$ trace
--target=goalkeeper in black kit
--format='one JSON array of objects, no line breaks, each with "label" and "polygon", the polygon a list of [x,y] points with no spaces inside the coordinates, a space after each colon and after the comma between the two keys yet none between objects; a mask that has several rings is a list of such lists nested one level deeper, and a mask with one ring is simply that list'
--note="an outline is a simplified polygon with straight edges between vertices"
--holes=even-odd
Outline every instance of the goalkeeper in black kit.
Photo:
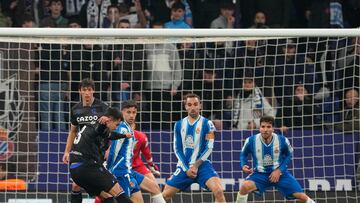
[{"label": "goalkeeper in black kit", "polygon": [[121,120],[121,114],[119,110],[114,108],[109,108],[104,115],[109,119],[104,119],[105,124],[96,123],[96,125],[86,125],[82,127],[75,137],[70,154],[70,171],[71,177],[75,183],[85,189],[90,196],[98,195],[102,197],[104,203],[114,203],[116,202],[127,203],[133,202],[125,195],[123,190],[118,183],[116,179],[103,165],[104,161],[102,143],[108,140],[113,140],[133,136],[130,134],[121,134],[113,132],[119,124]]}]

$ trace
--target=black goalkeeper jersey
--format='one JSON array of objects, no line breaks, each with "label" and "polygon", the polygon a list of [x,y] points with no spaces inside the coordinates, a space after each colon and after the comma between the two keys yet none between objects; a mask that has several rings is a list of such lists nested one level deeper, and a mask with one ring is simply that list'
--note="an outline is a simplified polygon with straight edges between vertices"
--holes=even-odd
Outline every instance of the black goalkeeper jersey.
[{"label": "black goalkeeper jersey", "polygon": [[80,102],[73,106],[71,110],[71,124],[77,127],[78,133],[84,125],[94,125],[99,118],[105,113],[108,108],[108,105],[100,100],[96,98],[95,98],[91,106],[83,106],[82,102]]},{"label": "black goalkeeper jersey", "polygon": [[102,142],[108,137],[109,133],[104,125],[102,125],[96,122],[96,125],[84,125],[78,132],[74,140],[72,148],[70,152],[70,163],[81,162],[95,161],[100,164],[103,163],[103,153],[101,148],[102,146]]}]

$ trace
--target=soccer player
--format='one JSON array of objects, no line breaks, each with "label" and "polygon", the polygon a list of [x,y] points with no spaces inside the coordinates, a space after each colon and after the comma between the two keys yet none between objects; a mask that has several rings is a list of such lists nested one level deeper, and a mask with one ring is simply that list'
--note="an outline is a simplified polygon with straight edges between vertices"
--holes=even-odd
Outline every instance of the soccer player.
[{"label": "soccer player", "polygon": [[[148,139],[145,133],[141,132],[142,131],[135,130],[136,126],[135,120],[131,120],[130,126],[134,129],[134,136],[137,141],[134,148],[133,158],[132,162],[132,166],[133,170],[141,174],[155,182],[156,182],[156,180],[155,176],[158,177],[161,175],[159,169],[153,162],[153,160],[151,152],[148,143]],[[146,167],[140,156],[140,152],[142,153],[146,160],[148,167]]]},{"label": "soccer player", "polygon": [[[69,164],[69,153],[72,147],[76,134],[84,125],[88,125],[95,124],[98,119],[103,115],[108,107],[108,105],[96,98],[94,98],[95,84],[93,80],[86,78],[80,82],[79,87],[79,93],[81,96],[81,101],[72,107],[70,117],[71,115],[71,125],[67,140],[67,141],[63,157],[62,159],[64,164]],[[81,188],[74,183],[72,183],[71,203],[81,203],[82,199]]]},{"label": "soccer player", "polygon": [[104,203],[111,203],[115,200],[119,202],[129,203],[133,202],[125,195],[124,191],[117,182],[116,178],[103,166],[104,159],[101,150],[102,140],[107,139],[113,140],[133,136],[129,133],[125,133],[121,134],[114,131],[120,123],[121,115],[118,109],[113,108],[109,108],[104,115],[108,118],[104,124],[96,123],[96,125],[84,125],[77,134],[74,140],[70,154],[70,171],[71,177],[75,183],[86,190],[90,196],[99,195],[104,199]]},{"label": "soccer player", "polygon": [[[291,160],[293,149],[290,144],[288,139],[284,136],[273,133],[274,117],[265,116],[260,119],[260,133],[251,136],[247,138],[241,151],[240,159],[243,172],[247,173],[251,173],[241,185],[239,193],[238,192],[236,203],[246,203],[247,199],[248,193],[253,192],[260,194],[264,192],[266,188],[274,186],[280,191],[282,195],[288,199],[297,199],[304,203],[314,203],[314,201],[307,196],[295,178],[288,172],[287,167],[288,162]],[[250,153],[253,160],[253,170],[247,164],[247,158]]]},{"label": "soccer player", "polygon": [[215,197],[215,202],[226,202],[221,184],[221,181],[208,158],[213,150],[215,127],[211,121],[200,115],[201,107],[200,97],[195,94],[188,94],[185,98],[184,103],[188,116],[175,123],[174,132],[174,150],[178,159],[177,169],[176,170],[167,182],[163,191],[163,195],[166,200],[171,199],[171,197],[181,190],[184,190],[193,183],[199,183],[201,187],[210,189],[213,193]]},{"label": "soccer player", "polygon": [[[135,137],[131,137],[124,140],[118,140],[112,141],[110,148],[109,155],[107,159],[107,166],[110,172],[114,174],[117,178],[121,186],[125,192],[134,202],[139,203],[143,203],[142,193],[141,195],[140,187],[145,190],[150,192],[152,195],[152,199],[153,203],[166,203],[162,196],[161,191],[157,183],[139,173],[132,171],[132,159],[134,148]],[[124,120],[115,131],[124,134],[129,133],[133,135],[134,132],[131,126],[135,121],[136,116],[137,112],[137,103],[132,100],[128,100],[123,102],[122,101],[121,110]]]}]

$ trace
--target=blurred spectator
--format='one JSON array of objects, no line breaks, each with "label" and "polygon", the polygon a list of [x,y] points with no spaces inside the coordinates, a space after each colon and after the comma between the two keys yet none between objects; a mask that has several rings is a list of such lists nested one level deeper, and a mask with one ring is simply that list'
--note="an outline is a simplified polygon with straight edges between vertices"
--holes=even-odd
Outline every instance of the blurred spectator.
[{"label": "blurred spectator", "polygon": [[261,11],[257,11],[254,18],[254,24],[249,28],[269,28],[266,24],[266,18],[265,13]]},{"label": "blurred spectator", "polygon": [[360,73],[359,75],[360,59],[360,37],[355,37],[357,38],[351,38],[350,37],[351,41],[350,45],[345,47],[345,48],[340,50],[337,58],[340,60],[337,60],[338,63],[336,68],[340,74],[339,79],[340,77],[342,81],[342,83],[339,88],[341,89],[345,89],[353,87],[359,88]]},{"label": "blurred spectator", "polygon": [[48,9],[48,5],[49,1],[47,0],[39,0],[35,1],[25,0],[11,0],[9,1],[2,1],[2,8],[6,7],[6,12],[4,11],[6,15],[7,15],[12,18],[11,19],[14,27],[21,27],[23,22],[23,19],[28,17],[25,16],[30,16],[32,17],[34,22],[38,25],[40,21],[43,17],[51,15],[50,14]]},{"label": "blurred spectator", "polygon": [[210,25],[213,20],[219,16],[219,7],[221,2],[224,2],[224,0],[200,0],[202,1],[194,0],[190,0],[192,6],[193,14],[193,27],[196,28],[210,28]]},{"label": "blurred spectator", "polygon": [[125,19],[129,20],[130,24],[130,27],[135,28],[145,28],[147,24],[147,20],[144,11],[142,10],[142,6],[140,0],[134,0],[134,7],[129,7],[127,4],[123,3],[119,4],[119,9],[120,19]]},{"label": "blurred spectator", "polygon": [[99,28],[103,25],[103,21],[107,15],[107,7],[112,4],[110,0],[90,0],[82,6],[79,17],[81,22],[81,26],[84,28]]},{"label": "blurred spectator", "polygon": [[215,125],[216,129],[221,130],[222,128],[222,114],[223,104],[222,106],[223,98],[223,80],[218,77],[213,67],[206,67],[206,68],[201,76],[195,80],[194,89],[195,93],[202,98],[202,112],[203,116],[213,121],[214,125]]},{"label": "blurred spectator", "polygon": [[31,16],[32,15],[24,15],[23,18],[23,22],[22,20],[21,26],[25,28],[26,26],[26,28],[30,28],[37,27],[37,24],[36,24]]},{"label": "blurred spectator", "polygon": [[311,28],[329,28],[330,26],[330,4],[329,0],[319,0],[315,1],[311,0],[306,0],[307,4],[307,7],[305,15],[308,21],[308,27]]},{"label": "blurred spectator", "polygon": [[330,3],[330,26],[333,28],[344,28],[343,16],[342,5],[338,0],[332,0]]},{"label": "blurred spectator", "polygon": [[353,88],[345,91],[344,101],[343,118],[342,122],[334,124],[334,129],[340,131],[346,132],[350,132],[359,131],[360,120],[359,103],[359,93],[358,89],[353,89]]},{"label": "blurred spectator", "polygon": [[313,63],[308,63],[305,55],[297,52],[297,45],[294,39],[287,39],[284,45],[281,46],[281,52],[276,59],[275,70],[275,76],[274,81],[275,85],[274,90],[279,106],[281,106],[284,104],[289,104],[292,100],[292,96],[294,93],[294,88],[296,84],[304,84],[306,89],[307,89],[311,95],[319,89],[320,89],[319,84],[315,83],[315,72]]},{"label": "blurred spectator", "polygon": [[[69,90],[71,91],[70,94],[70,107],[77,103],[81,99],[79,98],[80,96],[78,91],[79,89],[79,82],[85,77],[82,77],[80,63],[81,59],[81,55],[82,45],[78,44],[72,44],[70,45],[64,45],[64,47],[63,66],[68,67],[70,71],[71,81]],[[80,20],[74,16],[69,19],[68,26],[70,28],[81,28]]]},{"label": "blurred spectator", "polygon": [[282,109],[282,114],[277,116],[277,120],[278,126],[285,126],[289,128],[312,129],[314,125],[319,123],[316,116],[319,111],[314,103],[313,98],[303,84],[297,84],[295,86],[293,95],[287,102],[283,104]]},{"label": "blurred spectator", "polygon": [[171,8],[171,21],[165,23],[164,26],[166,28],[191,28],[191,26],[187,24],[184,20],[185,8],[184,4],[183,4],[179,1],[173,4]]},{"label": "blurred spectator", "polygon": [[222,2],[220,6],[220,16],[211,22],[210,28],[232,28],[234,27],[235,19],[233,15],[234,15],[234,9],[235,5],[231,2]]},{"label": "blurred spectator", "polygon": [[[111,79],[112,83],[112,97],[113,105],[120,107],[120,102],[126,100],[133,99],[140,102],[142,97],[140,91],[142,80],[143,64],[142,60],[144,57],[143,45],[139,44],[120,44],[116,45],[113,45],[112,49],[113,53],[113,59]],[[127,19],[123,19],[119,21],[118,28],[125,29],[130,28],[130,23]]]},{"label": "blurred spectator", "polygon": [[343,10],[344,20],[348,23],[350,27],[355,28],[360,26],[360,1],[358,0],[345,0],[347,1],[343,1]]},{"label": "blurred spectator", "polygon": [[39,47],[39,62],[40,60],[39,69],[39,111],[40,117],[39,122],[40,130],[45,131],[50,131],[52,130],[64,132],[67,131],[66,127],[67,125],[65,121],[65,111],[64,107],[65,103],[66,92],[68,91],[69,71],[68,66],[63,66],[62,61],[64,57],[63,55],[64,53],[62,49],[60,44],[41,44]]},{"label": "blurred spectator", "polygon": [[[179,98],[175,98],[178,94],[178,88],[180,87],[182,79],[182,68],[180,63],[178,51],[175,45],[170,43],[164,44],[145,44],[147,68],[144,73],[145,75],[145,93],[147,104],[148,112],[151,113],[150,119],[152,130],[160,130],[158,129],[166,130],[170,129],[172,125],[179,118],[171,118],[171,110],[173,109],[172,105],[177,105]],[[157,24],[152,28],[159,28]],[[174,109],[181,109],[177,107]]]},{"label": "blurred spectator", "polygon": [[120,11],[118,6],[116,5],[109,5],[107,9],[107,16],[104,18],[102,28],[116,28],[119,22],[120,18]]},{"label": "blurred spectator", "polygon": [[40,27],[67,27],[68,25],[68,19],[64,18],[61,13],[63,9],[62,0],[50,0],[49,4],[49,8],[51,15],[42,19],[40,23]]},{"label": "blurred spectator", "polygon": [[263,116],[268,116],[275,117],[276,113],[275,109],[271,106],[267,99],[263,95],[262,91],[256,85],[253,78],[250,72],[248,74],[247,72],[243,81],[242,91],[235,97],[233,111],[233,129],[245,130],[245,129],[249,130],[258,129],[260,126],[260,118]]},{"label": "blurred spectator", "polygon": [[65,16],[68,18],[79,15],[82,7],[88,0],[65,0],[64,3]]},{"label": "blurred spectator", "polygon": [[10,27],[12,26],[12,22],[10,17],[6,16],[2,10],[0,10],[0,27]]},{"label": "blurred spectator", "polygon": [[[240,0],[241,12],[244,20],[252,21],[254,14],[255,16],[256,11],[263,11],[266,17],[267,25],[272,28],[289,28],[290,24],[291,13],[293,8],[292,4],[292,0],[255,0],[251,1],[245,0]],[[244,25],[250,27],[253,22],[244,22]]]},{"label": "blurred spectator", "polygon": [[170,19],[171,15],[171,11],[170,11],[172,0],[143,0],[142,3],[142,5],[144,5],[147,18],[152,22],[150,23],[157,22],[167,22],[172,19]]}]

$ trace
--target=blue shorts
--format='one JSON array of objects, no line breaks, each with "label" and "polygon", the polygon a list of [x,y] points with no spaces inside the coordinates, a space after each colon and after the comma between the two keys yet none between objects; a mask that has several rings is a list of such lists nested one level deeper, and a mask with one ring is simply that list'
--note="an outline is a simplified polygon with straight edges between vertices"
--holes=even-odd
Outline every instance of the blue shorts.
[{"label": "blue shorts", "polygon": [[138,184],[141,185],[141,184],[145,177],[144,175],[139,173],[135,171],[133,171],[133,175]]},{"label": "blue shorts", "polygon": [[129,196],[130,198],[131,194],[135,193],[139,191],[140,191],[140,183],[138,183],[136,178],[139,178],[142,182],[143,178],[141,180],[140,176],[139,176],[133,172],[129,173],[121,174],[118,174],[116,177],[121,187],[124,191],[125,195]]},{"label": "blue shorts", "polygon": [[263,173],[255,172],[246,177],[246,180],[250,180],[254,182],[255,182],[257,190],[253,192],[257,194],[261,194],[266,191],[266,189],[270,187],[274,187],[278,189],[279,191],[285,198],[289,199],[293,199],[295,198],[291,195],[294,193],[303,192],[302,188],[296,179],[291,174],[287,172],[282,174],[280,177],[279,182],[275,183],[271,183],[269,180],[270,173]]},{"label": "blue shorts", "polygon": [[181,167],[177,167],[176,171],[173,174],[166,183],[166,184],[181,190],[182,191],[183,191],[187,188],[193,183],[197,183],[203,188],[207,188],[206,185],[207,180],[208,180],[213,177],[218,177],[218,175],[209,161],[204,161],[198,169],[197,177],[194,179],[188,177]]}]

